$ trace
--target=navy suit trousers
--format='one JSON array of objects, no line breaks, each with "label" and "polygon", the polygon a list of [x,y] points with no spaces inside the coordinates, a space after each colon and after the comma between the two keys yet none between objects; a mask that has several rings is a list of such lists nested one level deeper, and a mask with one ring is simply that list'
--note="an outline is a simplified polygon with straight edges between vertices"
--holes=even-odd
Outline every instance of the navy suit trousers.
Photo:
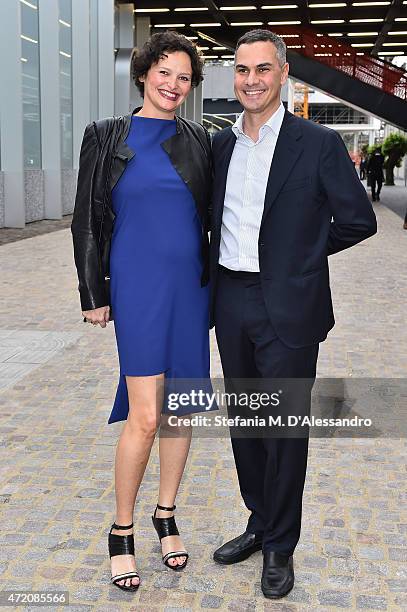
[{"label": "navy suit trousers", "polygon": [[[225,381],[225,391],[230,393],[236,391],[236,379],[252,379],[298,378],[311,380],[311,388],[315,377],[319,344],[294,349],[286,346],[277,336],[267,313],[263,298],[259,273],[229,273],[220,266],[215,297],[215,328]],[[293,553],[300,536],[303,491],[306,473],[308,449],[308,435],[301,437],[234,437],[231,430],[231,438],[241,494],[250,514],[247,527],[249,533],[263,534],[263,551],[273,551],[289,555]],[[304,399],[305,403],[310,403],[310,387],[308,395]],[[309,406],[304,406],[304,412],[309,413]]]}]

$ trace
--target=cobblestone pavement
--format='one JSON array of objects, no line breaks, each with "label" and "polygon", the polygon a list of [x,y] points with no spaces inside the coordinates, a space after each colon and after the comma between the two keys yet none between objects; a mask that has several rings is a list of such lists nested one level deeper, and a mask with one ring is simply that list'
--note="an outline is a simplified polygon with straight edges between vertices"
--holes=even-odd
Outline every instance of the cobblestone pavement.
[{"label": "cobblestone pavement", "polygon": [[[261,552],[236,566],[216,566],[211,559],[214,548],[244,530],[247,514],[240,499],[229,440],[195,438],[177,503],[178,524],[191,557],[186,571],[179,575],[164,567],[150,517],[156,501],[158,464],[154,448],[135,511],[137,561],[143,584],[135,596],[110,585],[106,537],[114,512],[113,465],[115,446],[122,424],[107,425],[117,378],[117,362],[113,325],[104,330],[82,323],[72,258],[70,233],[68,229],[0,246],[2,308],[0,314],[0,432],[1,436],[0,489],[1,526],[0,545],[0,589],[69,590],[70,605],[60,610],[142,611],[165,612],[218,609],[238,612],[276,610],[282,612],[340,610],[407,610],[406,442],[398,439],[312,439],[304,500],[303,531],[295,556],[296,586],[284,600],[275,602],[264,599],[260,590]],[[379,235],[349,251],[330,258],[332,285],[337,325],[321,348],[318,371],[320,376],[406,377],[407,357],[406,297],[407,293],[407,236],[396,213],[377,204]],[[220,375],[219,359],[213,339],[213,375]],[[12,386],[5,383],[13,375]]]},{"label": "cobblestone pavement", "polygon": [[[386,206],[404,220],[407,210],[407,191],[404,180],[396,178],[394,186],[390,186],[383,185],[380,197],[381,197],[381,204]],[[371,194],[371,188],[366,188],[366,181],[363,181],[364,185],[370,196]]]}]

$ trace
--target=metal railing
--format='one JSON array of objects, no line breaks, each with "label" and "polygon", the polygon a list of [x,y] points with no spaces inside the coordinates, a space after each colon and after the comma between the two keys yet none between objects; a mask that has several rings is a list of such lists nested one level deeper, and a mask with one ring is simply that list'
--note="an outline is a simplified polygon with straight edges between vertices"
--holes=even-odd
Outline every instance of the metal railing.
[{"label": "metal railing", "polygon": [[365,125],[369,125],[369,120],[368,116],[347,106],[341,106],[329,104],[313,103],[309,103],[309,118],[315,122],[334,125],[334,124]]},{"label": "metal railing", "polygon": [[308,28],[291,26],[283,29],[273,28],[278,34],[285,34],[285,42],[289,48],[300,54],[318,61],[385,92],[407,101],[407,73],[401,69],[383,60],[366,54],[358,55],[356,50],[348,44],[338,41],[333,37],[318,33]]}]

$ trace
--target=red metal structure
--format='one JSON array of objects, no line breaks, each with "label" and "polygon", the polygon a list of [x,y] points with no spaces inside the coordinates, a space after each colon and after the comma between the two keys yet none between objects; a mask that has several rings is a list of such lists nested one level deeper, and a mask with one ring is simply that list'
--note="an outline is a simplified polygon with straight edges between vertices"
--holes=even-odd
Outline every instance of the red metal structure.
[{"label": "red metal structure", "polygon": [[352,46],[338,41],[333,37],[318,33],[302,26],[303,27],[292,27],[288,29],[272,28],[277,33],[283,35],[288,48],[300,54],[327,65],[367,84],[375,87],[391,95],[396,96],[407,102],[407,74],[399,68],[378,58],[365,54],[359,55]]}]

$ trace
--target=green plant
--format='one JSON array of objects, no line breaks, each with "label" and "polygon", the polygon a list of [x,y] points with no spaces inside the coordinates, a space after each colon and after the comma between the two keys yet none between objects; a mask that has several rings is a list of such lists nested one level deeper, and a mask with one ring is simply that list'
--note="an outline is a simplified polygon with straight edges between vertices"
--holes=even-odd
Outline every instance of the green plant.
[{"label": "green plant", "polygon": [[369,152],[369,146],[368,144],[364,144],[361,148],[361,152],[364,157],[368,157],[367,156]]},{"label": "green plant", "polygon": [[390,186],[394,184],[394,167],[400,167],[402,160],[407,151],[407,138],[401,134],[395,133],[391,133],[384,141],[382,147],[382,152],[385,157],[385,161],[384,165],[385,171],[385,184]]},{"label": "green plant", "polygon": [[382,144],[374,144],[372,145],[367,145],[367,152],[368,156],[372,155],[373,154],[378,150],[382,151]]}]

